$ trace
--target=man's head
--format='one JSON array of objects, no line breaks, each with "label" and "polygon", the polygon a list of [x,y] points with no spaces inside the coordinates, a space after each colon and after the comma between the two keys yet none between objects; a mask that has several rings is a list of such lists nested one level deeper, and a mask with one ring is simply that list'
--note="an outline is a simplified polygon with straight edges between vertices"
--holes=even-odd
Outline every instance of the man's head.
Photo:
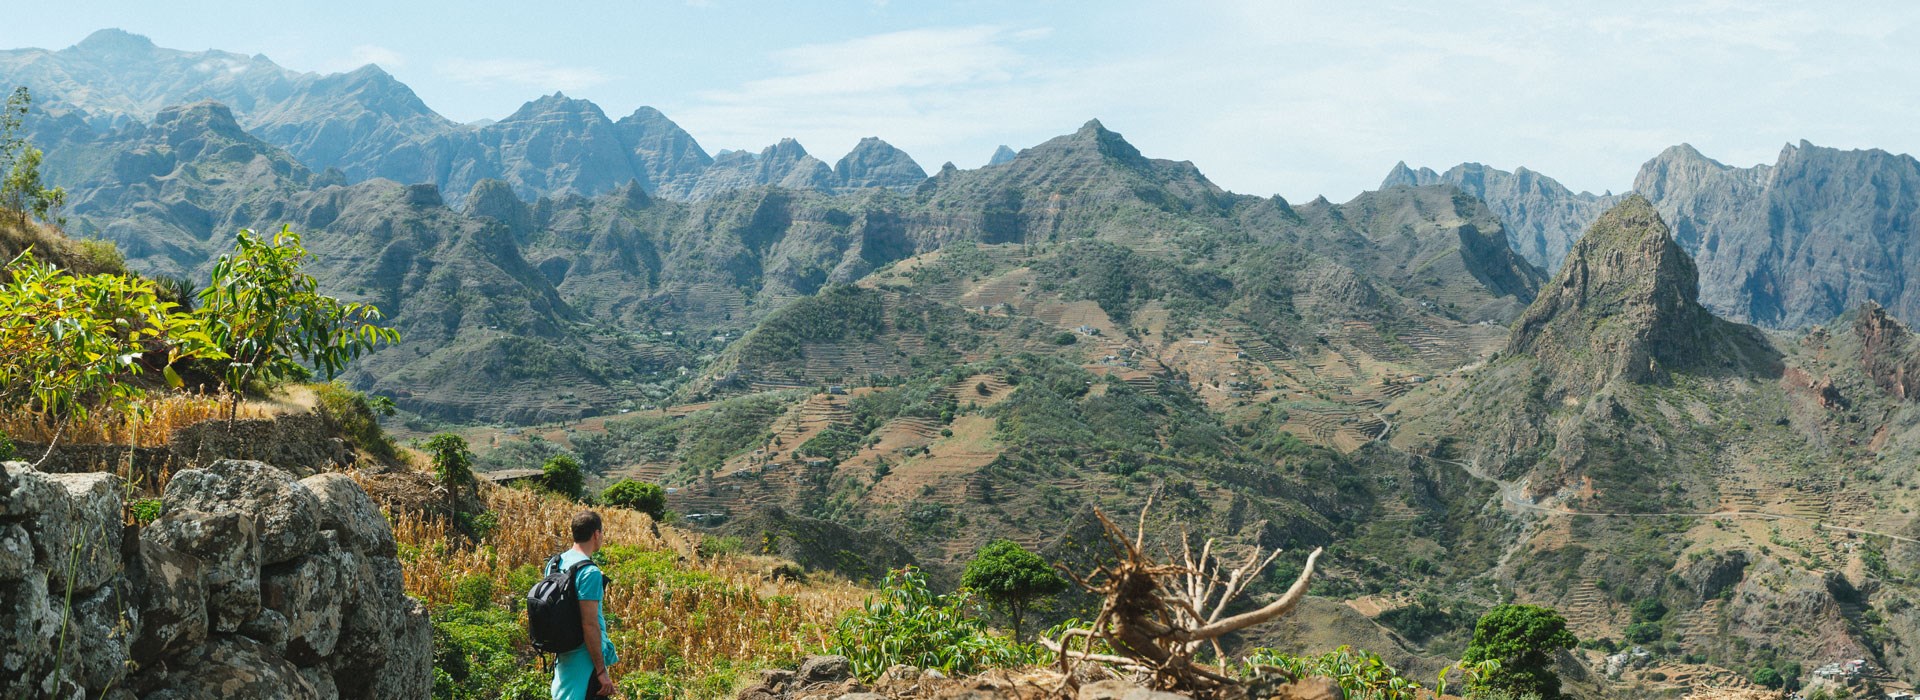
[{"label": "man's head", "polygon": [[587,551],[593,551],[598,549],[602,543],[604,531],[600,515],[593,511],[588,510],[579,512],[571,521],[571,534],[576,545]]}]

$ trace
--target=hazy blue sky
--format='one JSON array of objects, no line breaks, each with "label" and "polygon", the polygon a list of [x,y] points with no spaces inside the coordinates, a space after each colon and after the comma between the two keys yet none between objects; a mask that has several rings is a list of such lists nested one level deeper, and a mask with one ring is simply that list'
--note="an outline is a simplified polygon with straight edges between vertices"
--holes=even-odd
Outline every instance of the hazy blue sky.
[{"label": "hazy blue sky", "polygon": [[336,72],[374,61],[408,83],[435,109],[459,121],[505,116],[527,100],[557,90],[593,100],[615,118],[641,105],[657,106],[710,149],[757,149],[789,135],[830,163],[868,134],[902,146],[931,172],[945,161],[975,168],[1001,143],[1024,148],[1097,117],[1151,156],[1191,161],[1229,190],[1304,201],[1322,193],[1339,201],[1374,186],[1397,160],[1440,168],[1465,160],[1540,170],[1576,189],[1627,189],[1639,164],[1667,146],[1684,141],[1729,164],[1772,162],[1783,144],[1804,138],[1822,145],[1920,152],[1920,2],[1797,3],[1690,1],[1636,3],[1408,2],[923,2],[546,1],[429,3],[355,0],[235,2],[92,1],[12,3],[0,28],[0,47],[66,47],[100,27],[122,27],[173,48],[263,53],[291,69]]}]

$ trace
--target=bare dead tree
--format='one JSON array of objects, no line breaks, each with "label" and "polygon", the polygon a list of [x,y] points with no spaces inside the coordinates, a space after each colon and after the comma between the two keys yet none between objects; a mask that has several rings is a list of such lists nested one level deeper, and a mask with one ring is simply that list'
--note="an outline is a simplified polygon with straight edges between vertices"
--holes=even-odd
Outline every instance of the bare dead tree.
[{"label": "bare dead tree", "polygon": [[[1091,626],[1067,629],[1056,639],[1041,639],[1041,643],[1056,653],[1058,667],[1068,683],[1072,682],[1074,666],[1082,660],[1148,674],[1156,689],[1183,691],[1205,695],[1237,687],[1237,682],[1223,669],[1198,662],[1197,653],[1211,647],[1217,659],[1225,660],[1218,641],[1222,636],[1285,616],[1304,598],[1322,550],[1317,548],[1310,553],[1300,576],[1280,598],[1255,610],[1228,617],[1226,610],[1279,554],[1254,547],[1238,566],[1229,566],[1214,552],[1214,540],[1207,540],[1196,557],[1189,542],[1183,537],[1181,563],[1156,563],[1143,549],[1149,503],[1141,512],[1137,528],[1131,537],[1102,512],[1096,511],[1106,539],[1117,556],[1117,563],[1098,566],[1088,577],[1065,571],[1076,583],[1104,600],[1100,611]],[[1095,653],[1094,643],[1103,642],[1113,653]]]}]

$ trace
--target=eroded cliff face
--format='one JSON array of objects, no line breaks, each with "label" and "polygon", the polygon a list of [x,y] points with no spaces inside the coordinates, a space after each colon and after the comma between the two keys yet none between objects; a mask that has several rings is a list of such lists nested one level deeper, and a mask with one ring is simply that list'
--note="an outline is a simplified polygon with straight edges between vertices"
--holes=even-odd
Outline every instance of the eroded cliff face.
[{"label": "eroded cliff face", "polygon": [[300,480],[262,462],[226,460],[176,474],[164,491],[162,516],[145,526],[123,525],[125,489],[116,475],[101,473],[47,474],[15,461],[0,470],[0,696],[14,698],[65,697],[197,699],[206,698],[425,698],[431,693],[431,628],[423,605],[405,594],[394,539],[383,513],[348,475],[327,472]]}]

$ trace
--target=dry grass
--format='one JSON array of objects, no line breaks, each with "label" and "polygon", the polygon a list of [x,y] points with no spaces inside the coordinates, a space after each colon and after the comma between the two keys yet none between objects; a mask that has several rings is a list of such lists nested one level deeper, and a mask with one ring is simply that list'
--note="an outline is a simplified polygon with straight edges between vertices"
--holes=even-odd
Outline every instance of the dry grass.
[{"label": "dry grass", "polygon": [[[100,410],[87,421],[58,423],[44,416],[24,413],[0,415],[0,434],[19,441],[45,444],[57,437],[62,444],[105,444],[150,447],[167,445],[176,431],[201,422],[228,419],[229,404],[226,396],[211,394],[175,394],[147,399],[141,403],[148,409],[144,417],[127,417]],[[278,404],[243,400],[238,409],[238,419],[269,419],[285,411]]]},{"label": "dry grass", "polygon": [[[656,526],[647,515],[619,508],[601,508],[610,556],[606,568],[609,633],[620,651],[621,662],[614,667],[616,677],[643,671],[690,677],[733,672],[752,665],[787,661],[823,646],[826,632],[842,614],[859,606],[868,592],[843,581],[819,579],[803,584],[770,577],[775,559],[749,556],[699,557],[696,536]],[[486,487],[484,497],[496,523],[476,544],[453,532],[443,520],[403,512],[394,518],[407,590],[433,606],[455,602],[462,582],[479,575],[493,582],[497,604],[525,594],[516,588],[527,581],[526,567],[539,565],[571,544],[564,528],[581,506],[566,500],[508,488]]]}]

